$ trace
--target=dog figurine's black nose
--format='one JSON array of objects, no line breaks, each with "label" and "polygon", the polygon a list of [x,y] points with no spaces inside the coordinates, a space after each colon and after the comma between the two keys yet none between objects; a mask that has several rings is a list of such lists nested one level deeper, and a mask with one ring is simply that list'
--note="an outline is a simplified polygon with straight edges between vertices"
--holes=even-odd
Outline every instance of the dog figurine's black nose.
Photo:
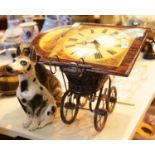
[{"label": "dog figurine's black nose", "polygon": [[7,68],[5,68],[8,73],[12,73],[13,70],[12,67],[8,66],[5,67]]}]

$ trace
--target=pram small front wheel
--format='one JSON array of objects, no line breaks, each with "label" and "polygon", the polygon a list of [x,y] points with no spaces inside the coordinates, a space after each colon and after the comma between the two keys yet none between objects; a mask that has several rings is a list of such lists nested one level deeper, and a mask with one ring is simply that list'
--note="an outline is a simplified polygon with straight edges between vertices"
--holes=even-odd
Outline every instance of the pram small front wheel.
[{"label": "pram small front wheel", "polygon": [[67,124],[71,124],[76,118],[79,108],[79,104],[80,100],[79,101],[79,96],[69,91],[66,91],[62,98],[60,109],[60,115],[63,122]]}]

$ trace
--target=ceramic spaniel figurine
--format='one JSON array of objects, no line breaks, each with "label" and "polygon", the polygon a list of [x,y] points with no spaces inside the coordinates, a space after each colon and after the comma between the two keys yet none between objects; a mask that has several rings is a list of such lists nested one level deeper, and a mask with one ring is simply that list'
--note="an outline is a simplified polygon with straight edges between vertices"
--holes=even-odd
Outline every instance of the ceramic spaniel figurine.
[{"label": "ceramic spaniel figurine", "polygon": [[55,116],[57,108],[56,101],[55,99],[44,85],[40,82],[36,73],[36,60],[36,56],[34,53],[30,60],[30,58],[26,56],[20,56],[15,59],[14,58],[14,62],[6,67],[6,70],[11,73],[13,72],[17,72],[19,77],[19,85],[16,92],[17,97],[23,109],[27,115],[27,119],[23,124],[24,127],[29,129],[31,131],[36,129],[41,128],[48,124],[52,122]]}]

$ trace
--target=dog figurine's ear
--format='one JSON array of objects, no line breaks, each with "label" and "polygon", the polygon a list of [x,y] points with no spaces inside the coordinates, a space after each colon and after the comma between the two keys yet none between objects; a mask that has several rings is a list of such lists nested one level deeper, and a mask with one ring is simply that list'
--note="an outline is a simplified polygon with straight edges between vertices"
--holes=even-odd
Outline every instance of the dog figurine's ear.
[{"label": "dog figurine's ear", "polygon": [[28,47],[24,48],[23,49],[23,54],[26,56],[30,56],[30,48]]},{"label": "dog figurine's ear", "polygon": [[18,57],[21,53],[21,50],[19,45],[17,48],[16,54]]},{"label": "dog figurine's ear", "polygon": [[29,57],[31,61],[38,62],[40,58],[40,57],[38,54],[37,56],[35,50],[34,46],[30,45],[29,46],[27,45],[23,45],[22,48],[22,53],[24,56],[28,56]]},{"label": "dog figurine's ear", "polygon": [[22,43],[19,48],[20,48],[21,53],[19,54],[26,56],[28,56],[29,58],[30,52],[30,45],[23,43]]}]

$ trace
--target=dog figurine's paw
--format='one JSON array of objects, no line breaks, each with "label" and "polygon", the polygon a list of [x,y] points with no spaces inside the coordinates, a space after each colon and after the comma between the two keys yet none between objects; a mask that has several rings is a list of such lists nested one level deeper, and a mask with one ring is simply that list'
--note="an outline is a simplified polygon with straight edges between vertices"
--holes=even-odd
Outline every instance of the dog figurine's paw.
[{"label": "dog figurine's paw", "polygon": [[32,123],[29,127],[29,131],[33,131],[37,129],[38,129],[39,125],[36,123]]},{"label": "dog figurine's paw", "polygon": [[27,121],[23,122],[23,127],[26,128],[27,128],[31,125],[32,121],[30,120],[25,120]]},{"label": "dog figurine's paw", "polygon": [[44,124],[45,125],[40,124],[38,127],[38,129],[40,129],[44,127],[46,125]]}]

